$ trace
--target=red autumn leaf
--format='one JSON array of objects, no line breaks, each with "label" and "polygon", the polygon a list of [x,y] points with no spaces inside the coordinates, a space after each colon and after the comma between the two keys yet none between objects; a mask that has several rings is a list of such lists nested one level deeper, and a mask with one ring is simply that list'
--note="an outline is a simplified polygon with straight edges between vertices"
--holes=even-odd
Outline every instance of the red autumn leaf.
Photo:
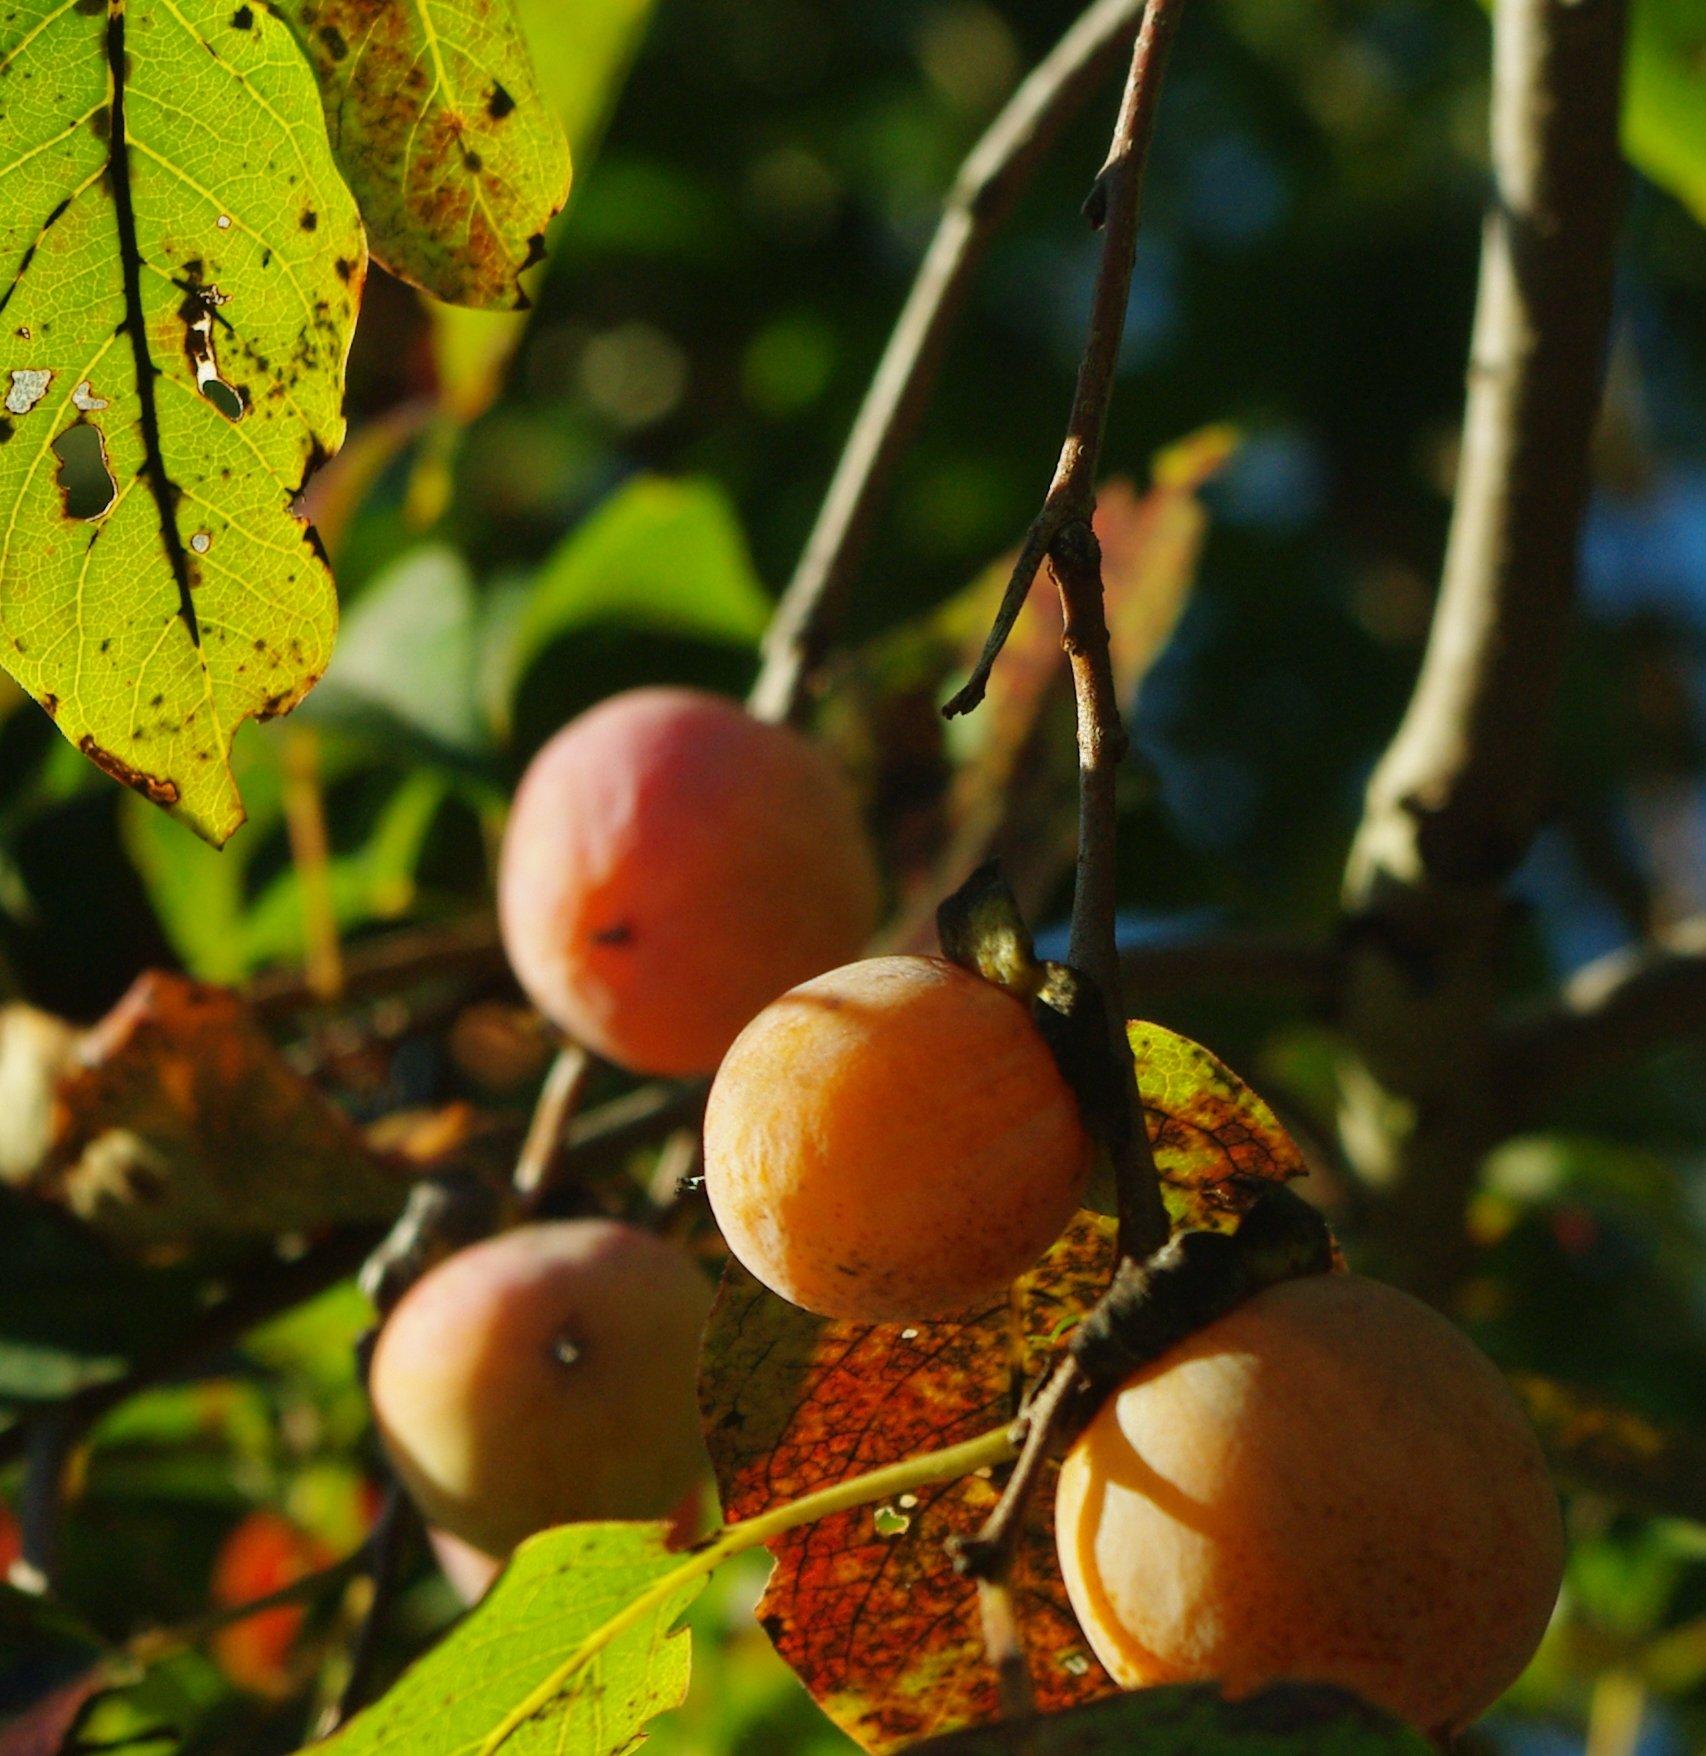
[{"label": "red autumn leaf", "polygon": [[[1112,1222],[1086,1212],[1015,1291],[1015,1300],[944,1323],[872,1326],[831,1322],[784,1303],[731,1263],[707,1328],[700,1391],[706,1434],[728,1519],[746,1518],[862,1472],[986,1432],[1010,1415],[1017,1390],[1032,1379],[1106,1286],[1114,1259]],[[975,1588],[954,1572],[948,1541],[974,1532],[997,1498],[997,1484],[975,1477],[819,1521],[772,1543],[776,1566],[758,1612],[774,1643],[831,1718],[868,1750],[879,1752],[990,1718],[996,1707],[996,1679],[983,1654]],[[1305,1169],[1297,1150],[1266,1104],[1207,1050],[1156,1025],[1130,1026],[1156,1159],[1177,1223],[1228,1227],[1265,1182],[1290,1178]],[[1034,1497],[1012,1585],[1037,1701],[1045,1713],[1102,1696],[1112,1685],[1088,1651],[1068,1608],[1053,1551],[1053,1468]]]},{"label": "red autumn leaf", "polygon": [[34,1187],[65,1202],[127,1250],[150,1250],[210,1237],[248,1237],[387,1218],[400,1208],[410,1180],[401,1164],[371,1147],[355,1124],[291,1067],[236,994],[156,971],[142,976],[108,1016],[86,1034],[58,1083],[51,1148]]},{"label": "red autumn leaf", "polygon": [[[941,1324],[869,1326],[829,1322],[787,1305],[731,1264],[708,1328],[700,1388],[707,1435],[728,1519],[743,1518],[888,1462],[972,1437],[1009,1417],[1013,1387],[1034,1370],[1104,1288],[1112,1265],[1112,1226],[1085,1213],[1020,1289],[1018,1325],[1005,1304]],[[776,1540],[776,1566],[758,1613],[773,1642],[833,1720],[869,1750],[881,1751],[992,1715],[996,1704],[996,1680],[982,1653],[975,1587],[955,1573],[946,1539],[971,1534],[996,1500],[995,1483],[972,1477],[823,1520]],[[1082,1643],[1053,1560],[1052,1474],[1036,1497],[1013,1585],[1039,1705],[1049,1710],[1098,1697],[1113,1686]]]}]

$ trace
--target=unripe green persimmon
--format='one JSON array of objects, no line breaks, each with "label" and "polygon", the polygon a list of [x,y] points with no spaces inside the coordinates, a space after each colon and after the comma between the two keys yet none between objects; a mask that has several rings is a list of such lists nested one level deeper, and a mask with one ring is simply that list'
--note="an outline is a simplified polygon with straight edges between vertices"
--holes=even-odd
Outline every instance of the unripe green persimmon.
[{"label": "unripe green persimmon", "polygon": [[1359,1276],[1332,1274],[1293,1280],[1265,1290],[1134,1376],[1103,1407],[1067,1455],[1057,1491],[1057,1544],[1068,1593],[1087,1638],[1116,1680],[1128,1687],[1204,1679],[1238,1695],[1282,1679],[1335,1683],[1431,1732],[1452,1732],[1480,1715],[1522,1671],[1543,1634],[1560,1582],[1564,1550],[1557,1501],[1532,1431],[1498,1372],[1448,1321],[1405,1293]]},{"label": "unripe green persimmon", "polygon": [[407,1292],[385,1323],[373,1358],[371,1387],[376,1423],[394,1469],[428,1521],[490,1556],[503,1557],[521,1539],[551,1525],[577,1520],[669,1517],[706,1469],[695,1398],[698,1342],[711,1299],[711,1285],[684,1252],[646,1232],[611,1221],[589,1219],[529,1225],[470,1246],[433,1268]]},{"label": "unripe green persimmon", "polygon": [[1053,1243],[1082,1202],[1092,1150],[1074,1098],[1024,1004],[999,987],[943,959],[891,955],[855,963],[804,983],[767,1007],[740,1035],[715,1077],[704,1123],[706,1189],[725,1240],[745,1267],[779,1295],[822,1315],[861,1321],[943,1318],[1000,1293]]},{"label": "unripe green persimmon", "polygon": [[674,1076],[709,1074],[747,1020],[783,990],[856,954],[874,928],[879,897],[875,865],[850,789],[829,756],[794,730],[758,721],[733,702],[691,689],[644,688],[610,698],[573,721],[541,748],[521,782],[504,840],[499,873],[500,924],[507,953],[520,983],[543,1012],[578,1041],[631,1070]]}]

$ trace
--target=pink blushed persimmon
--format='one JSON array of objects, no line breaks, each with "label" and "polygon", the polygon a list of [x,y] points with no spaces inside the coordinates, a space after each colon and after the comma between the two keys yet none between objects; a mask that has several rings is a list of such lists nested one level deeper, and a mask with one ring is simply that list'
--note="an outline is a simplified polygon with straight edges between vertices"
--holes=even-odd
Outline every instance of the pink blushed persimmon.
[{"label": "pink blushed persimmon", "polygon": [[534,1003],[565,1032],[603,1056],[634,1071],[682,1077],[710,1073],[741,1028],[778,993],[857,954],[874,927],[880,894],[874,860],[849,786],[827,753],[796,731],[757,720],[732,700],[681,688],[643,688],[611,698],[571,722],[538,752],[518,789],[500,860],[499,901],[503,940],[514,972]]},{"label": "pink blushed persimmon", "polygon": [[587,1219],[528,1225],[471,1246],[431,1269],[400,1301],[381,1332],[372,1364],[371,1387],[376,1424],[396,1473],[429,1522],[495,1559],[538,1530],[573,1520],[668,1518],[707,1470],[695,1397],[698,1346],[713,1290],[686,1253],[649,1233],[609,1220]]}]

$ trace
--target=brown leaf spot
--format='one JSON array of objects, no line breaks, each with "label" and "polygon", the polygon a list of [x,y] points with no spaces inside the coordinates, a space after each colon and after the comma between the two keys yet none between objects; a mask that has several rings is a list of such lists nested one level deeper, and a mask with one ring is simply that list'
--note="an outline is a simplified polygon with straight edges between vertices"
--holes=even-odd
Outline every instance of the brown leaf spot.
[{"label": "brown leaf spot", "polygon": [[181,797],[179,785],[169,778],[147,774],[97,744],[92,735],[86,734],[79,741],[79,750],[113,779],[141,793],[153,803],[167,807],[175,806]]}]

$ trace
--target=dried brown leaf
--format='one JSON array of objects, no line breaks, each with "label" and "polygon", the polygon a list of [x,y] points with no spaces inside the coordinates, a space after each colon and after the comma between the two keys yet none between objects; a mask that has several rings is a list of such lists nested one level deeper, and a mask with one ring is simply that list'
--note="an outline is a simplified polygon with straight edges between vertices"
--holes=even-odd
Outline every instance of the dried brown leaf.
[{"label": "dried brown leaf", "polygon": [[108,1016],[87,1033],[58,1087],[52,1145],[34,1186],[64,1203],[127,1250],[151,1252],[204,1239],[250,1237],[389,1218],[403,1206],[410,1180],[400,1163],[370,1145],[356,1126],[285,1060],[236,994],[155,971],[142,976]]}]

